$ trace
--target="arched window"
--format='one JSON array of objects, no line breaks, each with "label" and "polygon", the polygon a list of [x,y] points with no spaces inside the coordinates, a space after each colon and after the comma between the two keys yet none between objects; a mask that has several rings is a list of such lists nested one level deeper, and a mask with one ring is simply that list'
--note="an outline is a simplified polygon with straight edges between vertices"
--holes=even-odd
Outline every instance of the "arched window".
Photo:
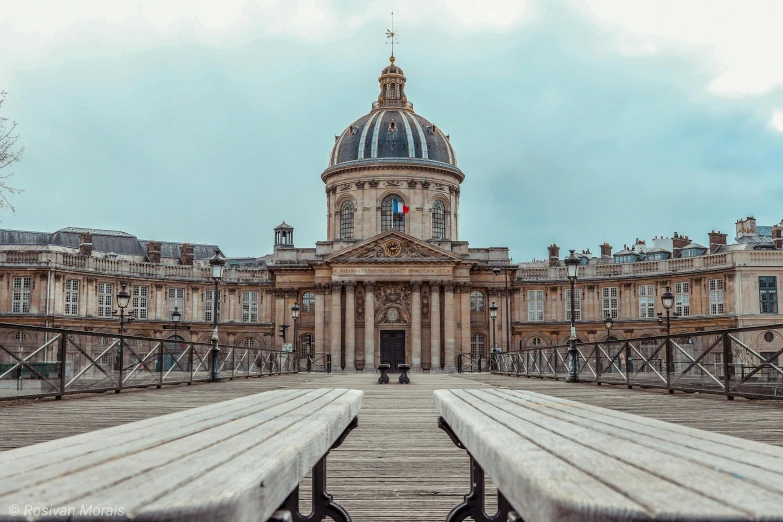
[{"label": "arched window", "polygon": [[470,295],[470,312],[484,312],[484,294],[480,291],[473,291]]},{"label": "arched window", "polygon": [[442,201],[437,200],[433,203],[432,216],[432,231],[434,239],[446,239],[445,214],[445,207]]},{"label": "arched window", "polygon": [[300,336],[300,357],[304,357],[308,355],[314,356],[315,352],[315,347],[314,338],[313,334],[305,333]]},{"label": "arched window", "polygon": [[315,297],[313,292],[308,291],[302,295],[301,312],[305,312],[310,313],[315,312]]},{"label": "arched window", "polygon": [[485,336],[482,334],[472,334],[470,339],[471,341],[470,345],[471,347],[471,355],[474,357],[486,357],[486,349]]},{"label": "arched window", "polygon": [[254,339],[251,337],[249,337],[244,340],[244,346],[248,348],[253,348],[255,343],[254,344]]},{"label": "arched window", "polygon": [[390,195],[383,199],[381,206],[381,231],[396,230],[403,232],[405,231],[405,213],[395,213],[393,208],[395,200],[402,203],[400,196]]},{"label": "arched window", "polygon": [[350,240],[354,238],[354,204],[349,200],[341,204],[340,215],[340,238],[343,239]]},{"label": "arched window", "polygon": [[529,345],[530,344],[532,346],[537,347],[542,345],[542,341],[540,337],[533,337],[530,341]]}]

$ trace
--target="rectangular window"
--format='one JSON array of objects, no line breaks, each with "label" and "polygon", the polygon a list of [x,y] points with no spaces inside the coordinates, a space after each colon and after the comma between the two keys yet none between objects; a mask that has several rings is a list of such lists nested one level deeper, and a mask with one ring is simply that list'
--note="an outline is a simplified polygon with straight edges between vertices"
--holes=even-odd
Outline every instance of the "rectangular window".
[{"label": "rectangular window", "polygon": [[98,317],[112,317],[113,291],[113,283],[98,283]]},{"label": "rectangular window", "polygon": [[132,294],[132,304],[134,316],[137,319],[148,319],[148,314],[147,307],[148,303],[149,287],[145,286],[134,286]]},{"label": "rectangular window", "polygon": [[639,300],[639,317],[642,319],[651,319],[655,318],[655,312],[654,308],[655,302],[655,290],[653,285],[639,285],[637,289]]},{"label": "rectangular window", "polygon": [[602,310],[604,319],[608,318],[615,319],[619,318],[618,311],[618,287],[607,287],[602,289]]},{"label": "rectangular window", "polygon": [[682,317],[691,315],[689,298],[690,286],[689,282],[683,282],[679,283],[675,283],[675,314]]},{"label": "rectangular window", "polygon": [[258,306],[259,292],[243,292],[242,307],[242,321],[246,323],[250,322],[253,323],[258,322]]},{"label": "rectangular window", "polygon": [[758,278],[759,282],[760,313],[773,314],[778,313],[777,292],[777,280],[776,276],[762,276]]},{"label": "rectangular window", "polygon": [[32,281],[32,277],[14,277],[13,282],[12,309],[12,313],[30,313],[30,296]]},{"label": "rectangular window", "polygon": [[710,315],[718,315],[724,313],[724,287],[722,279],[713,279],[708,282],[710,305]]},{"label": "rectangular window", "polygon": [[65,315],[78,315],[79,288],[80,284],[80,280],[70,279],[66,280],[65,303],[65,309],[64,311]]},{"label": "rectangular window", "polygon": [[[207,290],[205,293],[205,320],[209,322],[213,321],[214,290]],[[220,313],[221,309],[220,302],[221,294],[218,290],[217,299],[217,319],[220,320]]]},{"label": "rectangular window", "polygon": [[172,314],[176,308],[179,313],[184,313],[184,298],[185,290],[182,288],[169,288],[168,292],[169,310],[169,320],[172,320]]},{"label": "rectangular window", "polygon": [[[581,289],[575,289],[574,294],[574,321],[581,321]],[[565,313],[566,321],[571,321],[571,292],[570,288],[565,290]]]},{"label": "rectangular window", "polygon": [[543,290],[530,290],[527,292],[528,308],[528,321],[544,321],[544,294]]}]

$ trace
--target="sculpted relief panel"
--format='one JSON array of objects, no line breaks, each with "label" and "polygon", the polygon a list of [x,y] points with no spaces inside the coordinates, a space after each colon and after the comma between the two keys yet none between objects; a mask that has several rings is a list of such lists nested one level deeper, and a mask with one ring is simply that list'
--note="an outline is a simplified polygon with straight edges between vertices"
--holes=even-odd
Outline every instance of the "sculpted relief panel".
[{"label": "sculpted relief panel", "polygon": [[394,306],[401,307],[406,310],[410,311],[411,297],[411,290],[408,282],[402,282],[398,283],[381,283],[377,284],[374,294],[375,298],[375,306],[376,312],[381,309],[390,306]]}]

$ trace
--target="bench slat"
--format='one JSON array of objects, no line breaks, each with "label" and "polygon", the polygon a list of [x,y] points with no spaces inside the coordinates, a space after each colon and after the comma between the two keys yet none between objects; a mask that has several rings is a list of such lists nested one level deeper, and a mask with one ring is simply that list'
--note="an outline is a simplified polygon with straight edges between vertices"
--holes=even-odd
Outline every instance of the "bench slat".
[{"label": "bench slat", "polygon": [[[648,434],[629,431],[639,418],[625,414],[624,421],[614,417],[612,426],[599,422],[613,411],[591,406],[588,414],[583,404],[542,395],[503,390],[437,390],[435,394],[436,407],[477,461],[526,520],[543,520],[569,518],[587,520],[638,520],[675,516],[685,520],[749,519],[765,515],[779,516],[779,494],[749,482],[761,483],[774,476],[771,471],[740,463],[743,472],[759,471],[747,481],[709,464],[709,456],[692,447],[687,449],[697,457],[663,451],[662,441]],[[561,482],[559,476],[564,465],[566,473],[582,476],[580,487]],[[676,451],[684,452],[674,437],[670,444]],[[656,420],[657,437],[666,424]],[[623,422],[629,425],[627,430],[618,429]],[[614,493],[609,496],[599,485]],[[720,463],[729,467],[729,458]],[[596,422],[590,425],[591,414]],[[693,437],[691,433],[678,438]]]},{"label": "bench slat", "polygon": [[[760,453],[753,448],[740,449],[733,446],[739,441],[731,440],[732,446],[727,446],[711,440],[711,432],[689,428],[687,433],[681,431],[675,432],[666,428],[673,425],[659,420],[655,426],[649,426],[632,419],[619,420],[602,412],[598,415],[593,411],[585,412],[582,403],[564,402],[548,402],[545,396],[530,397],[526,394],[509,394],[504,390],[490,390],[492,394],[521,406],[541,409],[544,414],[564,419],[575,424],[628,441],[641,444],[665,454],[724,472],[747,481],[777,494],[783,493],[783,449],[771,446],[762,450],[771,450],[768,454]],[[721,436],[730,439],[734,437]],[[754,443],[763,446],[769,445]]]},{"label": "bench slat", "polygon": [[[190,424],[175,439],[162,430],[138,430],[134,439],[128,425],[92,432],[94,449],[101,448],[88,468],[68,474],[68,465],[74,467],[74,462],[62,462],[55,474],[45,472],[46,467],[37,471],[43,478],[33,486],[0,496],[0,520],[11,504],[73,506],[77,508],[81,505],[123,506],[126,517],[141,520],[265,520],[276,510],[287,496],[325,453],[360,410],[363,393],[356,390],[322,390],[299,393],[262,393],[238,402],[246,411],[244,416],[239,409],[210,424],[206,418]],[[118,435],[127,438],[122,454],[103,446],[107,440],[116,445]],[[199,417],[220,412],[217,404],[189,411]],[[180,421],[187,422],[187,416],[180,412],[175,414]],[[89,446],[89,439],[82,439],[81,445]],[[238,405],[233,400],[223,404]],[[259,407],[271,402],[271,407]]]}]

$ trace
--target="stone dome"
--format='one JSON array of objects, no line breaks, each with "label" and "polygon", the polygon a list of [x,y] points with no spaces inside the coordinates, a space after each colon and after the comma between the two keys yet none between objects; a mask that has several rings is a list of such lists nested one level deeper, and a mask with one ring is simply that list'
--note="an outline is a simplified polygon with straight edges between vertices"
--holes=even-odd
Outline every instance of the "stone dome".
[{"label": "stone dome", "polygon": [[405,91],[405,79],[402,69],[396,66],[392,55],[389,65],[383,69],[379,79],[380,91],[377,101],[373,102],[371,112],[354,121],[336,139],[329,158],[329,168],[351,162],[396,162],[437,163],[457,167],[456,155],[447,135],[432,122],[414,112],[412,103],[408,101]]}]

